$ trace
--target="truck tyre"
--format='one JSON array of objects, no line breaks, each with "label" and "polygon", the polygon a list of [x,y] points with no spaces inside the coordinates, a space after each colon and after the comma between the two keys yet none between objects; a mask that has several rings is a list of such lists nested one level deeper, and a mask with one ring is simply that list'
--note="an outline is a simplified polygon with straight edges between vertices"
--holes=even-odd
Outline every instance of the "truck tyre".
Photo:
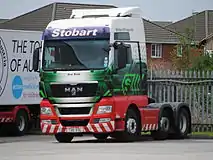
[{"label": "truck tyre", "polygon": [[108,138],[109,134],[107,133],[103,133],[99,134],[95,133],[93,135],[96,139],[101,140],[106,140]]},{"label": "truck tyre", "polygon": [[0,123],[0,136],[2,136],[4,132],[3,131],[3,124]]},{"label": "truck tyre", "polygon": [[21,136],[25,135],[25,134],[28,129],[28,122],[29,120],[27,112],[24,110],[19,110],[16,115],[15,123],[13,125],[13,129],[12,133],[13,132],[12,134],[15,134],[17,136]]},{"label": "truck tyre", "polygon": [[177,120],[177,126],[176,133],[172,134],[171,137],[171,138],[176,139],[182,139],[187,138],[189,132],[190,126],[190,116],[186,110],[187,109],[182,108],[184,109],[180,109]]},{"label": "truck tyre", "polygon": [[154,140],[164,140],[168,138],[170,129],[171,129],[171,123],[172,125],[171,120],[169,114],[169,112],[165,110],[165,112],[164,110],[161,116],[159,130],[155,131],[153,131],[152,130],[151,135]]},{"label": "truck tyre", "polygon": [[122,137],[124,139],[121,141],[136,141],[139,137],[141,134],[141,130],[140,119],[137,115],[135,111],[136,110],[130,109],[129,108],[126,114],[125,126],[125,130]]},{"label": "truck tyre", "polygon": [[55,139],[60,143],[70,143],[74,137],[72,134],[68,133],[57,133],[59,134],[55,134]]}]

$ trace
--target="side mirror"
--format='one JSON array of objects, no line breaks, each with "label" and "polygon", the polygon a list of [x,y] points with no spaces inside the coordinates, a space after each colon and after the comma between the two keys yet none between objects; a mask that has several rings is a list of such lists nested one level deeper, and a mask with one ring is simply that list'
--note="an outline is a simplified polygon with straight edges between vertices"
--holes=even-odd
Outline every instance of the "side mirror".
[{"label": "side mirror", "polygon": [[116,46],[117,48],[117,60],[118,64],[117,62],[118,66],[118,69],[126,68],[125,67],[127,63],[127,59],[128,49],[124,44],[120,44]]},{"label": "side mirror", "polygon": [[33,70],[36,72],[38,72],[39,66],[39,58],[40,48],[36,48],[33,53]]}]

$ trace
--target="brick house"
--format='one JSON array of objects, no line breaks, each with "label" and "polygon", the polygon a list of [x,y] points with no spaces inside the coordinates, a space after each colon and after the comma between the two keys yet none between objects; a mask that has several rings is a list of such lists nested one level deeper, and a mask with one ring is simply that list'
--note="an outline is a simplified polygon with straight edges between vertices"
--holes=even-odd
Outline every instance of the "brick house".
[{"label": "brick house", "polygon": [[187,34],[187,29],[191,30],[191,37],[189,38],[193,39],[193,46],[194,44],[199,47],[199,49],[193,50],[193,52],[195,56],[199,54],[200,53],[204,53],[203,51],[207,49],[208,46],[209,48],[212,42],[212,40],[211,42],[213,31],[213,10],[206,10],[201,12],[195,13],[193,15],[178,21],[165,26],[166,28],[171,30],[175,32],[180,34],[185,35]]},{"label": "brick house", "polygon": [[203,46],[205,53],[212,55],[213,55],[213,33],[211,34],[210,35],[206,37],[202,40],[201,41],[199,44],[201,46]]},{"label": "brick house", "polygon": [[[195,45],[200,46],[200,50],[194,50],[195,55],[204,49],[213,52],[213,43],[213,10],[207,10],[192,15],[184,19],[178,21],[174,23],[170,22],[156,22],[152,23],[146,20],[144,20],[147,46],[148,57],[149,63],[151,63],[153,68],[161,68],[165,69],[172,68],[171,62],[171,58],[170,54],[174,49],[180,42],[177,33],[182,35],[186,35],[186,30],[190,28],[193,32],[192,33],[192,37],[191,37],[193,40]],[[180,52],[176,52],[177,56],[181,56]]]},{"label": "brick house", "polygon": [[179,40],[175,33],[171,32],[168,30],[164,29],[165,26],[171,23],[172,22],[151,22],[147,20],[144,19],[145,31],[146,36],[147,54],[148,61],[149,67],[151,67],[153,69],[160,69],[158,68],[164,69],[168,69],[172,68],[172,64],[170,57],[171,52],[173,51],[175,46],[179,43]]}]

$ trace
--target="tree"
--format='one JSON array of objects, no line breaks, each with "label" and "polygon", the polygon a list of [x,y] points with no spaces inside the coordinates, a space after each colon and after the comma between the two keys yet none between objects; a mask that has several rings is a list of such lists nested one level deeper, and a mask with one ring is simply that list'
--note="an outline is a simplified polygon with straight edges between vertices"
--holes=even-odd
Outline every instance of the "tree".
[{"label": "tree", "polygon": [[206,53],[202,53],[204,54],[198,58],[194,60],[194,62],[191,67],[192,70],[199,70],[208,71],[212,71],[213,69],[213,56],[210,55]]},{"label": "tree", "polygon": [[199,46],[195,44],[193,36],[193,30],[187,28],[184,35],[183,36],[179,36],[179,44],[177,45],[176,46],[170,54],[171,59],[172,63],[174,69],[181,70],[212,70],[213,68],[213,57],[205,53],[203,49],[198,47]]}]

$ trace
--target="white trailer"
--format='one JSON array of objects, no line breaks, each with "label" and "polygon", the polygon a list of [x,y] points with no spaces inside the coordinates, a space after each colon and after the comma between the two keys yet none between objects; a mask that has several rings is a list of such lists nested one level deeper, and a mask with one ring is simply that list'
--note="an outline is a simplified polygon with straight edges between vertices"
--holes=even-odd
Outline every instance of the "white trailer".
[{"label": "white trailer", "polygon": [[41,47],[42,32],[36,31],[10,30],[0,29],[0,121],[1,131],[5,131],[5,129],[10,132],[17,135],[24,135],[28,129],[32,126],[34,117],[38,117],[40,113],[40,109],[39,106],[41,99],[39,95],[39,73],[32,70],[33,52],[35,48]]}]

